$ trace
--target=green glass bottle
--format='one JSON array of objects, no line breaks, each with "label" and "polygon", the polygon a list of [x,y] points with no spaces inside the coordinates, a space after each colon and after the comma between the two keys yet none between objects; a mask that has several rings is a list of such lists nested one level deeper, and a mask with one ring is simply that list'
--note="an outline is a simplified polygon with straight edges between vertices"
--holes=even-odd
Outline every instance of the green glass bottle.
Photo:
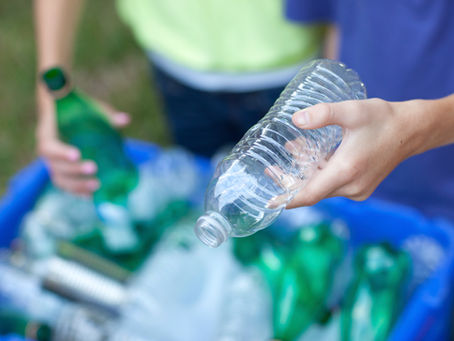
[{"label": "green glass bottle", "polygon": [[98,169],[97,176],[100,181],[100,187],[94,194],[94,200],[101,218],[107,226],[104,238],[109,249],[118,250],[132,249],[137,245],[138,239],[134,232],[127,209],[128,195],[138,182],[138,175],[137,170],[125,154],[122,136],[112,127],[102,109],[95,101],[74,89],[69,82],[65,73],[60,67],[54,67],[44,72],[42,77],[50,92],[55,99],[57,124],[60,137],[63,141],[76,147],[80,150],[83,159],[92,160],[97,164]]},{"label": "green glass bottle", "polygon": [[0,335],[4,335],[13,334],[20,336],[25,337],[29,340],[44,341],[52,341],[52,332],[51,328],[47,325],[36,321],[31,321],[26,317],[17,312],[8,309],[0,308]]},{"label": "green glass bottle", "polygon": [[246,238],[239,238],[234,240],[233,252],[238,261],[246,266],[254,266],[258,267],[266,280],[272,295],[273,307],[273,331],[275,340],[290,341],[296,340],[312,323],[320,321],[325,316],[326,310],[325,306],[326,300],[330,293],[335,269],[344,256],[344,240],[333,233],[330,224],[322,223],[302,227],[290,240],[280,240],[266,231],[262,231]]},{"label": "green glass bottle", "polygon": [[321,223],[302,228],[295,237],[288,253],[289,257],[284,268],[277,298],[274,296],[274,306],[273,327],[275,339],[286,341],[292,341],[297,339],[311,324],[320,320],[325,316],[326,310],[325,304],[330,292],[335,270],[342,259],[344,254],[344,241],[332,233],[330,224]]},{"label": "green glass bottle", "polygon": [[348,290],[341,312],[341,341],[358,341],[362,340],[385,341],[398,314],[403,302],[403,291],[405,283],[408,278],[411,261],[409,256],[405,252],[397,250],[387,243],[368,245],[361,248],[355,257],[355,276]]}]

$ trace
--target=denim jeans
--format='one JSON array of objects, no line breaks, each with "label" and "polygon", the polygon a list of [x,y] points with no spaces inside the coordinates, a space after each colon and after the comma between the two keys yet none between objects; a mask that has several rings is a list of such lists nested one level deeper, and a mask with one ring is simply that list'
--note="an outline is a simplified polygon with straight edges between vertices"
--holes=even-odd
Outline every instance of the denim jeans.
[{"label": "denim jeans", "polygon": [[264,116],[283,90],[282,87],[250,92],[211,92],[198,90],[187,86],[155,67],[153,73],[155,83],[162,97],[164,108],[175,143],[199,155],[211,156],[224,145],[232,145],[239,141],[246,131],[260,119]]}]

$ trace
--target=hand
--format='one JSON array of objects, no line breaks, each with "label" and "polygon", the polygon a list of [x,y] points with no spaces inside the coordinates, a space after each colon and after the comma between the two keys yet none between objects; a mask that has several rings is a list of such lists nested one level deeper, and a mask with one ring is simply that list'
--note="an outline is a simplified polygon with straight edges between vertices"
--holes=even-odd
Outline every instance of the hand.
[{"label": "hand", "polygon": [[423,118],[420,114],[423,101],[417,100],[405,102],[388,102],[378,99],[369,99],[360,101],[348,101],[337,103],[329,103],[319,104],[296,113],[292,117],[293,123],[298,127],[304,129],[314,129],[329,125],[340,125],[343,129],[343,141],[329,160],[313,176],[289,204],[287,208],[313,205],[325,198],[339,196],[345,197],[359,201],[367,199],[381,182],[400,162],[418,152],[421,148],[426,129]]},{"label": "hand", "polygon": [[[80,152],[76,147],[66,144],[59,140],[56,125],[53,99],[39,87],[38,92],[38,103],[40,114],[37,130],[37,145],[39,155],[44,157],[50,170],[50,175],[53,183],[62,189],[79,195],[88,196],[98,189],[100,185],[99,180],[95,177],[97,170],[95,162],[87,160],[82,162]],[[116,111],[109,106],[101,103],[112,124],[116,127],[121,127],[125,126],[129,123],[130,119],[128,114]]]}]

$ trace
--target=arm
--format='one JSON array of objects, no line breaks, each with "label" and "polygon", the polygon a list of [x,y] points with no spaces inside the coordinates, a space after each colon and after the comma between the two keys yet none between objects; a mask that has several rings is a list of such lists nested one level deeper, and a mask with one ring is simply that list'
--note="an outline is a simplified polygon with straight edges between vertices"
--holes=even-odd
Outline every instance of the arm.
[{"label": "arm", "polygon": [[[37,78],[37,100],[38,114],[37,141],[39,154],[45,158],[49,167],[53,182],[58,186],[68,191],[84,195],[89,195],[99,187],[99,182],[94,176],[97,169],[96,164],[91,161],[81,161],[81,156],[78,149],[62,142],[58,139],[53,100],[47,92],[44,85]],[[36,33],[38,75],[47,68],[58,65],[70,70],[72,63],[73,47],[79,18],[84,4],[84,0],[34,0],[35,35]],[[129,121],[129,117],[123,113],[116,113],[105,105],[106,111],[112,119],[112,123],[117,126],[125,126]]]},{"label": "arm", "polygon": [[364,200],[369,197],[385,177],[402,161],[412,156],[434,148],[454,143],[454,94],[438,100],[415,100],[403,102],[388,102],[378,99],[319,104],[294,114],[293,123],[297,126],[304,129],[312,129],[333,124],[341,126],[344,131],[343,141],[324,168],[314,175],[303,190],[298,193],[295,198],[287,207],[289,208],[312,205],[325,198],[337,196],[342,196],[355,200]]},{"label": "arm", "polygon": [[81,174],[90,175],[96,173],[96,165],[92,162],[80,162],[80,152],[75,148],[61,142],[58,138],[55,119],[54,104],[52,99],[39,79],[39,74],[47,68],[57,65],[61,65],[70,70],[76,28],[84,0],[34,0],[35,31],[37,50],[37,69],[38,73],[37,86],[37,98],[38,114],[37,139],[39,154],[45,157],[50,170],[52,179],[55,184],[66,190],[87,195],[99,185],[95,179],[85,180],[80,179]]},{"label": "arm", "polygon": [[66,68],[70,68],[71,64],[75,34],[84,0],[34,0],[34,12],[38,62],[38,71],[57,65],[61,65]]},{"label": "arm", "polygon": [[330,59],[337,60],[339,55],[339,30],[337,26],[333,24],[332,24],[328,26],[324,43],[323,50],[323,57],[326,58]]}]

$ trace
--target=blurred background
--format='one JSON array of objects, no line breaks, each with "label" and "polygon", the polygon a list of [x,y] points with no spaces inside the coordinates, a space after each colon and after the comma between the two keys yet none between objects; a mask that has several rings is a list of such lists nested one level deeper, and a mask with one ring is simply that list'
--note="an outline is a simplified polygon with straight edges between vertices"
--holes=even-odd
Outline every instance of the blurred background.
[{"label": "blurred background", "polygon": [[[128,29],[120,20],[115,9],[115,1],[87,1],[80,26],[75,51],[73,75],[78,86],[95,97],[110,103],[118,109],[131,113],[133,122],[124,130],[127,136],[167,145],[170,141],[165,121],[160,108],[159,99],[155,96],[149,75],[150,70],[145,55],[136,44]],[[9,178],[36,157],[35,142],[36,113],[35,94],[36,58],[34,37],[32,7],[30,1],[0,1],[0,100],[2,111],[0,119],[0,192],[4,192]],[[101,12],[103,20],[98,20]]]}]

